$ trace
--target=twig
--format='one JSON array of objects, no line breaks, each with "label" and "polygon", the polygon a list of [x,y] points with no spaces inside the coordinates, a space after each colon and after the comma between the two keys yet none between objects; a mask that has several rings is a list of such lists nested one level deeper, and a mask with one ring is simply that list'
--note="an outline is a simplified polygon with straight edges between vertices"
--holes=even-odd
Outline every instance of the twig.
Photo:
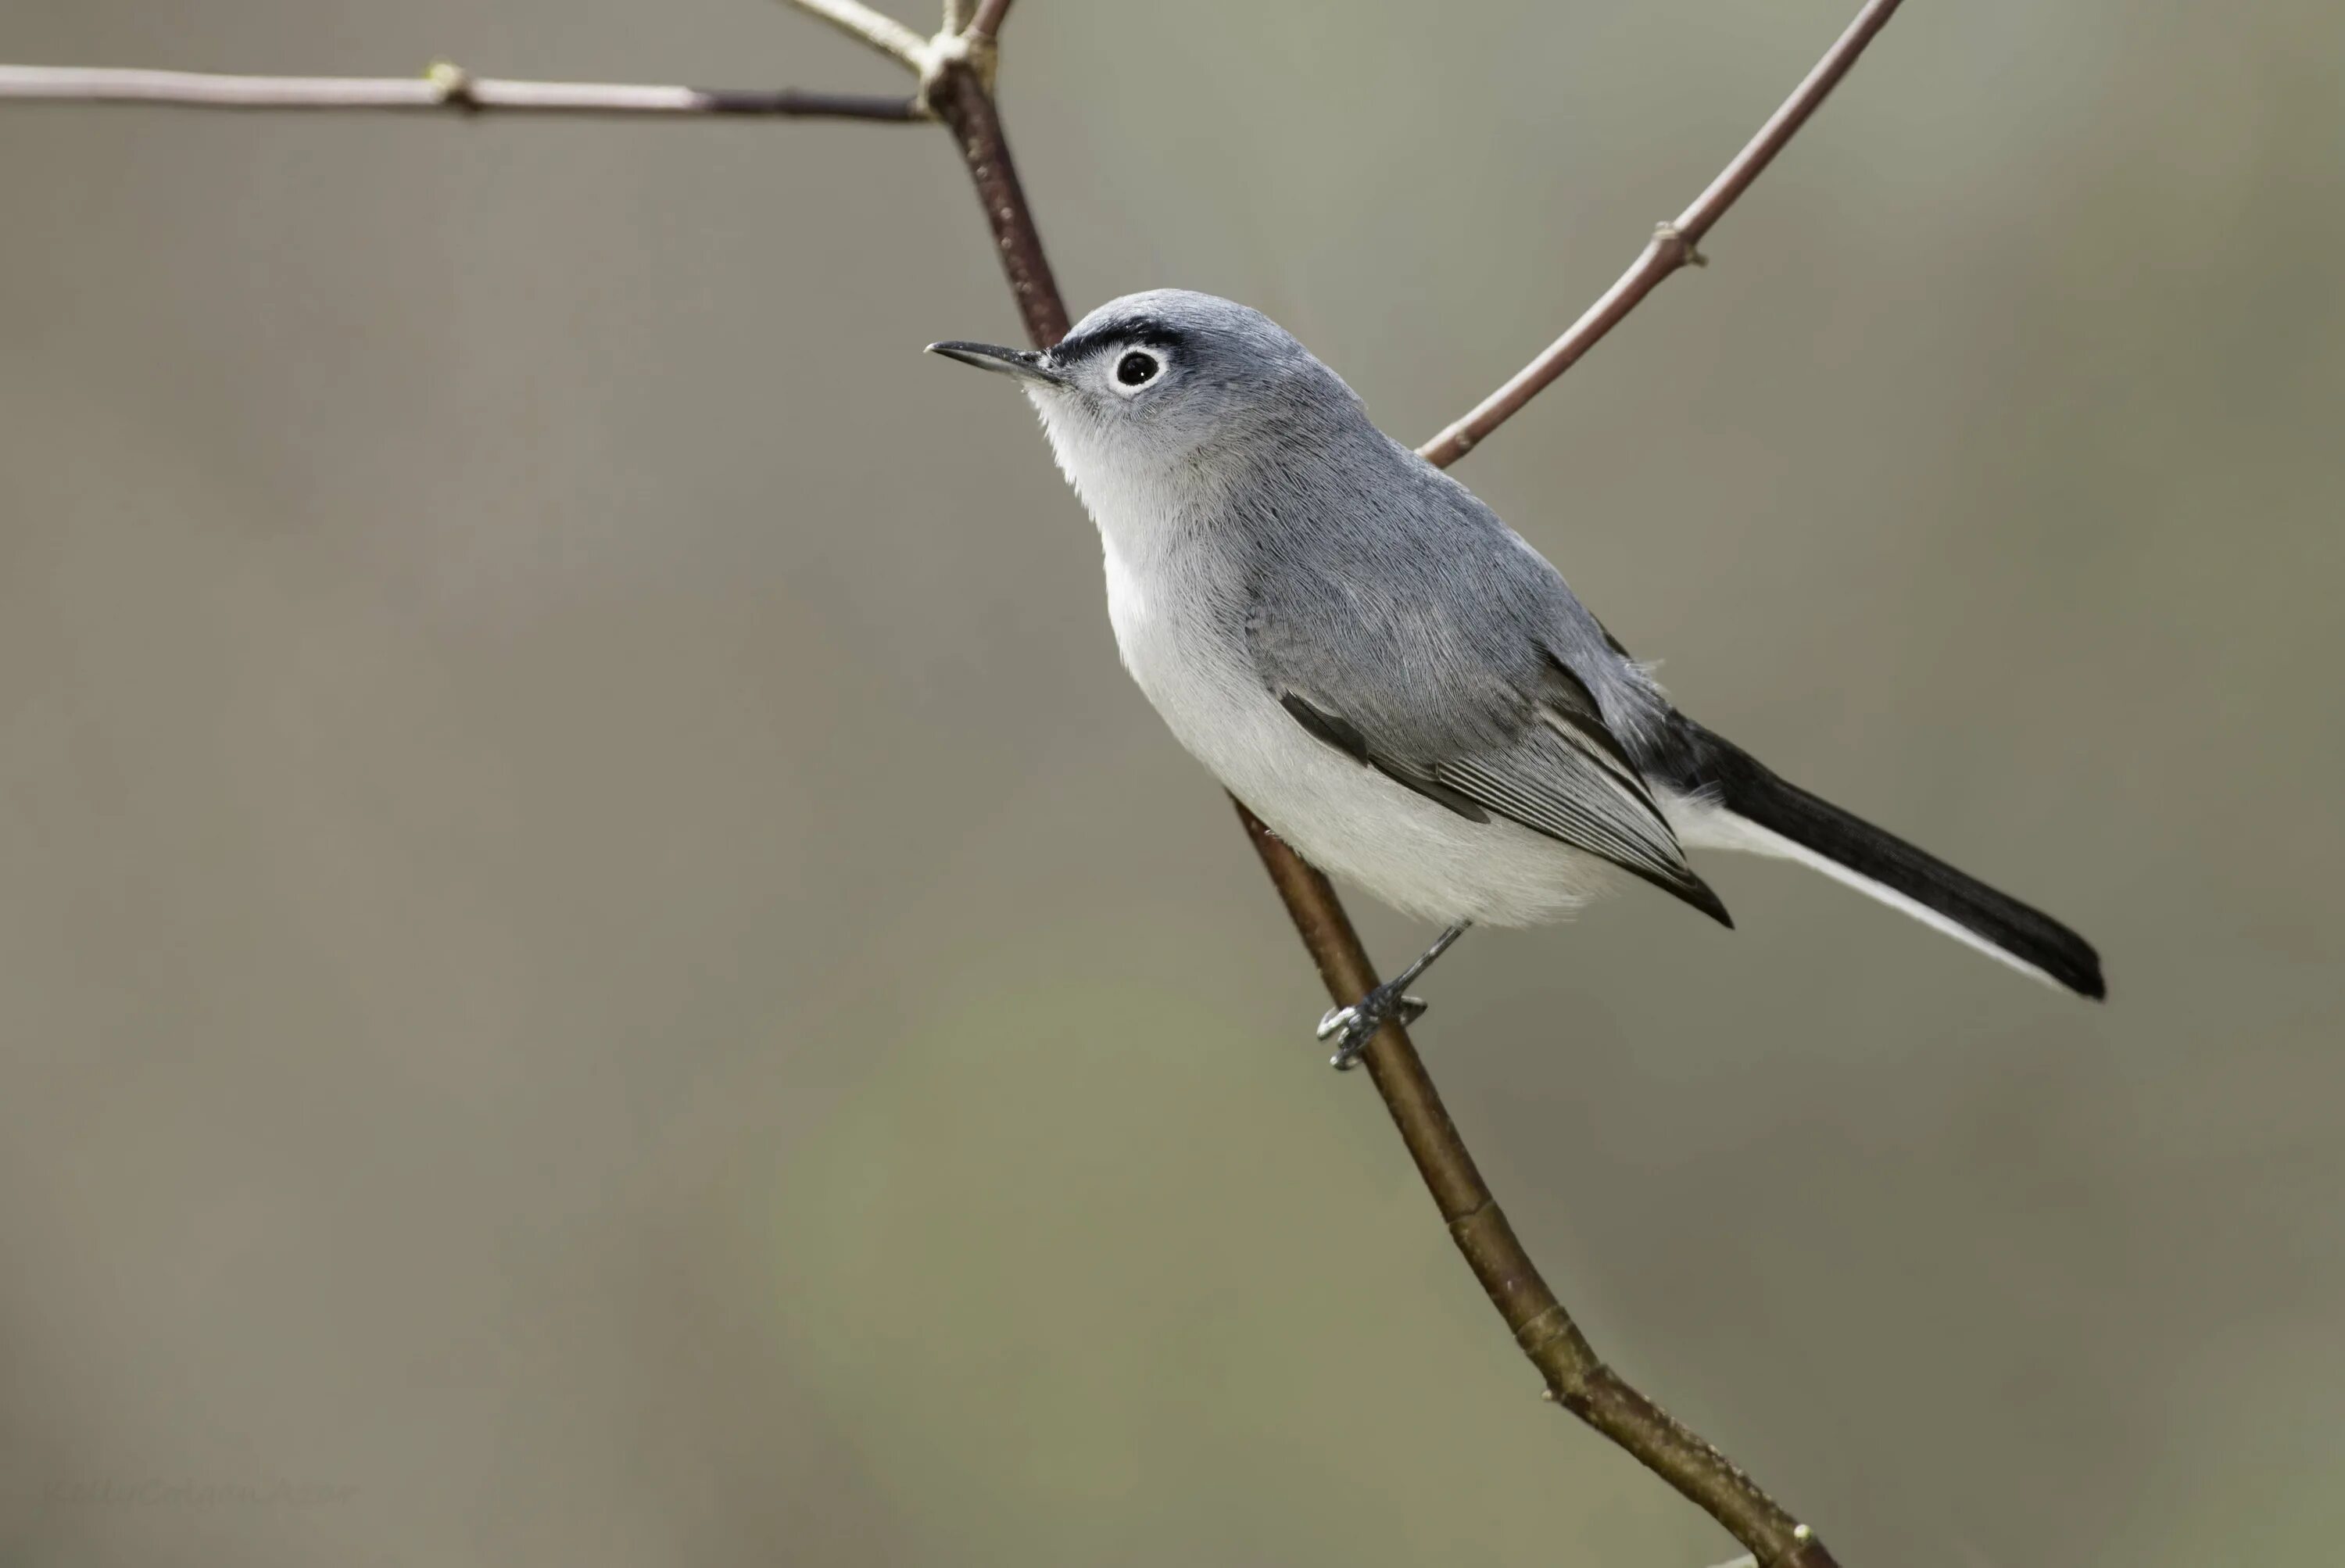
[{"label": "twig", "polygon": [[917,72],[922,69],[927,58],[929,42],[908,25],[856,0],[790,0],[797,8],[827,22],[878,51],[893,56]]},{"label": "twig", "polygon": [[390,78],[265,76],[131,69],[0,66],[0,100],[160,104],[215,109],[305,109],[480,112],[582,115],[717,116],[832,117],[907,121],[926,117],[911,98],[775,90],[710,89],[679,86],[526,81],[476,76],[443,63],[420,76]]},{"label": "twig", "polygon": [[997,38],[1003,21],[1012,4],[1012,0],[980,0],[976,13],[967,30],[972,36],[988,39]]},{"label": "twig", "polygon": [[1671,221],[1661,225],[1634,263],[1563,335],[1472,410],[1417,450],[1437,466],[1447,466],[1469,451],[1577,361],[1665,279],[1684,266],[1706,264],[1698,249],[1700,242],[1827,97],[1897,8],[1902,0],[1868,0],[1848,28],[1761,128],[1690,206]]}]

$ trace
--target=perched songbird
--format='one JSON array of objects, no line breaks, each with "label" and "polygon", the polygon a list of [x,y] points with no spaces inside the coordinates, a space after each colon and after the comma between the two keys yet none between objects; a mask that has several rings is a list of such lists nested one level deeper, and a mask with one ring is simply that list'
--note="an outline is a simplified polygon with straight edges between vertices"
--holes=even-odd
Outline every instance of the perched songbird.
[{"label": "perched songbird", "polygon": [[1112,300],[1042,352],[951,341],[930,351],[1018,379],[1037,409],[1053,453],[1102,536],[1110,616],[1124,664],[1182,743],[1275,833],[1318,867],[1447,930],[1404,973],[1321,1022],[1346,1065],[1386,1018],[1424,1010],[1404,989],[1471,923],[1525,924],[1558,918],[1629,877],[1645,881],[1730,926],[1727,910],[1686,860],[1687,848],[1739,850],[1802,861],[2022,971],[2097,999],[2105,988],[2096,951],[2060,923],[1788,782],[1675,709],[1651,677],[1577,599],[1559,573],[1467,488],[1378,430],[1350,387],[1281,328],[1254,310],[1193,291],[1158,290]]}]

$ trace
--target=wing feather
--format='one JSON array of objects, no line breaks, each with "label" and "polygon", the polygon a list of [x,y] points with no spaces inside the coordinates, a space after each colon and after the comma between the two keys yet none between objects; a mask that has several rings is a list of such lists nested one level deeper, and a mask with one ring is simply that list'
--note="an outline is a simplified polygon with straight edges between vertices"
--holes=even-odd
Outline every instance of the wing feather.
[{"label": "wing feather", "polygon": [[1487,824],[1494,814],[1627,870],[1731,925],[1717,897],[1691,870],[1635,758],[1639,749],[1609,724],[1600,686],[1628,723],[1667,705],[1576,600],[1555,570],[1483,507],[1442,475],[1402,465],[1413,481],[1383,499],[1393,508],[1419,510],[1441,550],[1393,549],[1393,530],[1345,531],[1343,516],[1325,517],[1300,548],[1275,512],[1254,520],[1253,535],[1290,545],[1253,575],[1243,600],[1242,633],[1266,688],[1309,735],[1471,822]]},{"label": "wing feather", "polygon": [[1354,722],[1315,698],[1290,690],[1280,695],[1282,705],[1313,736],[1471,821],[1487,822],[1492,812],[1620,867],[1731,925],[1722,903],[1687,863],[1681,847],[1617,741],[1595,720],[1599,738],[1589,734],[1589,715],[1565,708],[1543,708],[1508,742],[1477,752],[1426,762],[1394,756]]}]

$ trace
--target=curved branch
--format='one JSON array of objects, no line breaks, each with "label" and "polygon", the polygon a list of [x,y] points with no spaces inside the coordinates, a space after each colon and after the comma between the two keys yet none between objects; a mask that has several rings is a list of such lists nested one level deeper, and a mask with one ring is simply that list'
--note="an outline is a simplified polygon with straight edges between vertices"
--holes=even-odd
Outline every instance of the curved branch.
[{"label": "curved branch", "polygon": [[716,116],[831,117],[909,121],[926,117],[913,99],[782,90],[702,88],[680,86],[530,81],[480,77],[443,62],[420,76],[379,78],[248,76],[137,69],[0,66],[0,100],[96,103],[138,103],[230,110],[287,109],[481,112],[598,116],[628,115],[676,117]]},{"label": "curved branch", "polygon": [[1663,223],[1629,269],[1562,336],[1472,410],[1418,449],[1420,455],[1440,467],[1455,462],[1517,412],[1579,359],[1665,279],[1686,265],[1704,265],[1698,244],[1818,107],[1897,8],[1902,0],[1868,0],[1854,20],[1796,89],[1695,201],[1671,222]]}]

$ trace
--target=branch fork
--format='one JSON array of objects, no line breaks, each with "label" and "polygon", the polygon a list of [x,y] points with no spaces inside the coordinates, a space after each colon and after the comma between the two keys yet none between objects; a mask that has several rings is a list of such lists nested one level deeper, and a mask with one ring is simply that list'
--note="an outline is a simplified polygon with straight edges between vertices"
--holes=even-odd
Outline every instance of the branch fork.
[{"label": "branch fork", "polygon": [[793,4],[911,70],[920,85],[914,99],[932,117],[931,94],[948,72],[964,68],[972,73],[989,96],[993,90],[998,53],[997,32],[1008,2],[980,4],[970,13],[961,0],[949,0],[940,31],[925,40],[912,28],[858,0],[792,0]]},{"label": "branch fork", "polygon": [[919,69],[921,102],[927,102],[935,85],[949,70],[968,69],[989,96],[993,92],[998,64],[998,46],[992,37],[967,30],[957,32],[946,29],[929,39]]}]

